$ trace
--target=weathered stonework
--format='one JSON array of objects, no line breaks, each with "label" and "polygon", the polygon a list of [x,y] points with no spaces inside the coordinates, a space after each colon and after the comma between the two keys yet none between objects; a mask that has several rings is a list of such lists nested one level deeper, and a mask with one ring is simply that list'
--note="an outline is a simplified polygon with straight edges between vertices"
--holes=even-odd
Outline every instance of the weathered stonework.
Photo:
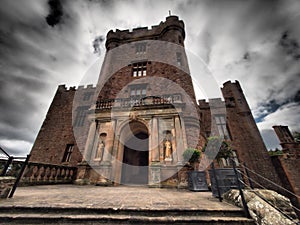
[{"label": "weathered stonework", "polygon": [[[226,127],[230,137],[227,141],[231,144],[231,146],[236,152],[240,164],[246,163],[246,166],[251,170],[256,172],[265,178],[271,181],[270,183],[255,174],[251,173],[251,178],[268,188],[279,190],[271,182],[275,182],[277,185],[281,185],[281,182],[272,163],[269,155],[258,129],[240,85],[238,81],[234,82],[227,82],[223,84],[222,92],[225,102],[221,101],[221,99],[212,99],[208,102],[201,100],[199,101],[199,105],[201,117],[201,132],[208,138],[213,132],[217,132],[216,124],[214,120],[214,115],[219,115],[224,113],[224,106],[226,106],[225,114],[226,116]],[[212,108],[214,113],[212,116]],[[218,163],[214,166],[218,167]]]},{"label": "weathered stonework", "polygon": [[[287,198],[273,191],[269,190],[260,190],[245,190],[244,193],[246,202],[249,208],[249,212],[251,216],[255,221],[259,225],[269,225],[296,224],[299,222],[290,202]],[[238,190],[231,190],[223,195],[224,199],[229,202],[240,207],[244,207],[241,202],[241,198]]]},{"label": "weathered stonework", "polygon": [[[287,126],[273,126],[274,129],[280,141],[282,147],[283,155],[276,156],[272,156],[272,161],[277,170],[279,174],[284,188],[289,191],[282,191],[285,195],[289,197],[292,203],[296,208],[300,209],[300,181],[299,177],[300,171],[300,144],[295,142],[293,137]],[[300,219],[300,210],[295,211]]]}]

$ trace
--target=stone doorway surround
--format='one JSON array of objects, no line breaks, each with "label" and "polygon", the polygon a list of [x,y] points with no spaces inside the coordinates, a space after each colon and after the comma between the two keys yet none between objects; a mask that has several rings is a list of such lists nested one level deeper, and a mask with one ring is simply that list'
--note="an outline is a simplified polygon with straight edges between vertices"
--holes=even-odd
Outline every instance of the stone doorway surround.
[{"label": "stone doorway surround", "polygon": [[118,153],[116,157],[118,162],[123,162],[116,165],[115,176],[115,184],[136,185],[148,185],[148,167],[150,158],[149,157],[149,134],[147,125],[143,121],[133,120],[129,120],[120,130],[120,143],[118,149]]}]

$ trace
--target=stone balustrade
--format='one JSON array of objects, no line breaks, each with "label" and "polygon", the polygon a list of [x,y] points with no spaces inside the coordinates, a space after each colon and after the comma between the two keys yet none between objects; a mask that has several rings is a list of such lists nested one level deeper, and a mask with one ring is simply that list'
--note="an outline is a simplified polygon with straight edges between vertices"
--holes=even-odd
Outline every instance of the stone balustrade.
[{"label": "stone balustrade", "polygon": [[97,101],[96,105],[96,109],[102,110],[120,107],[124,108],[125,107],[132,107],[145,106],[152,105],[171,104],[182,103],[182,98],[181,94],[177,93],[178,94],[172,94],[160,96],[149,96],[142,98],[126,98],[106,99],[98,101]]},{"label": "stone balustrade", "polygon": [[41,163],[29,162],[23,176],[21,181],[21,185],[25,185],[46,184],[64,184],[71,183],[75,180],[76,176],[77,169],[76,167],[72,167],[61,165],[57,165]]}]

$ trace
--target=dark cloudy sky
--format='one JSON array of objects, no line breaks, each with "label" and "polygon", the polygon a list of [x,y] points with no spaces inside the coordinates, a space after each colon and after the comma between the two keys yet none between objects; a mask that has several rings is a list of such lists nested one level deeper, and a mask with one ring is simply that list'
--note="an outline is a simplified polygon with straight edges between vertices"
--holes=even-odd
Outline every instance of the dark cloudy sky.
[{"label": "dark cloudy sky", "polygon": [[222,0],[190,1],[184,0],[170,1],[145,1],[141,0],[123,1],[94,0],[88,1],[70,0],[1,0],[0,17],[0,146],[16,155],[24,155],[29,152],[47,112],[58,85],[77,86],[92,63],[104,54],[104,45],[106,33],[111,29],[126,29],[135,27],[156,25],[167,17],[170,10],[186,23],[186,48],[204,60],[208,65],[219,85],[228,80],[239,80],[268,148],[275,148],[279,143],[272,130],[272,125],[288,125],[294,131],[300,131],[300,85],[300,0],[288,0],[275,1],[267,0]]}]

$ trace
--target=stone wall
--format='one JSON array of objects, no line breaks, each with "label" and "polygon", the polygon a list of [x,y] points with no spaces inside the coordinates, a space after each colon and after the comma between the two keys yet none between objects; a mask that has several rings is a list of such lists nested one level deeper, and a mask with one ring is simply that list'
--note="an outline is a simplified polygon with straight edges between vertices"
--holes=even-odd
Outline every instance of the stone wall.
[{"label": "stone wall", "polygon": [[129,30],[123,30],[121,31],[117,29],[114,33],[111,29],[107,35],[106,46],[107,50],[109,50],[119,46],[120,45],[134,41],[144,40],[146,39],[151,40],[151,39],[155,40],[158,39],[175,43],[183,46],[183,42],[185,37],[184,24],[182,20],[179,20],[177,16],[168,16],[165,22],[161,22],[159,25],[153,26],[149,29],[146,27],[134,28],[131,33]]},{"label": "stone wall", "polygon": [[[229,141],[232,147],[236,152],[240,163],[246,163],[248,168],[280,186],[281,182],[275,170],[254,119],[249,106],[238,81],[234,82],[229,81],[223,84],[222,92],[225,100],[223,103],[223,110],[221,100],[214,99],[209,102],[199,101],[201,120],[201,129],[204,128],[203,133],[208,134],[216,132],[215,123],[212,118],[211,109],[213,106],[214,114],[224,114],[226,117],[226,124],[230,137]],[[276,186],[269,182],[252,173],[250,173],[251,178],[268,188],[278,190]],[[217,100],[220,106],[221,107],[217,108]]]},{"label": "stone wall", "polygon": [[289,197],[294,206],[298,208],[296,213],[300,219],[300,175],[299,177],[300,171],[300,144],[295,141],[288,127],[286,126],[273,126],[274,129],[280,141],[282,148],[283,154],[278,156],[273,156],[272,161],[279,175],[282,182],[284,188],[290,192],[282,191],[285,195]]},{"label": "stone wall", "polygon": [[277,173],[278,173],[284,188],[289,191],[286,191],[282,189],[283,190],[279,191],[289,198],[294,206],[299,209],[295,211],[300,219],[300,192],[299,188],[300,182],[299,176],[300,172],[300,158],[290,155],[283,155],[281,156],[273,156],[272,159],[273,164],[276,169]]},{"label": "stone wall", "polygon": [[[54,164],[62,164],[70,166],[77,166],[77,163],[81,161],[82,156],[77,145],[78,140],[81,146],[85,143],[86,135],[83,134],[81,138],[75,140],[72,119],[72,115],[75,121],[78,106],[79,107],[85,106],[87,111],[91,106],[95,89],[90,86],[86,88],[80,87],[76,91],[75,87],[68,89],[64,85],[60,85],[58,88],[41,128],[35,141],[31,151],[31,157],[30,162],[34,162]],[[62,162],[66,149],[68,144],[74,145],[73,151],[69,162]],[[85,118],[81,131],[85,134],[85,131],[89,129],[89,121]],[[89,100],[84,100],[84,94],[88,92],[92,93]],[[74,97],[76,100],[73,105]]]}]

